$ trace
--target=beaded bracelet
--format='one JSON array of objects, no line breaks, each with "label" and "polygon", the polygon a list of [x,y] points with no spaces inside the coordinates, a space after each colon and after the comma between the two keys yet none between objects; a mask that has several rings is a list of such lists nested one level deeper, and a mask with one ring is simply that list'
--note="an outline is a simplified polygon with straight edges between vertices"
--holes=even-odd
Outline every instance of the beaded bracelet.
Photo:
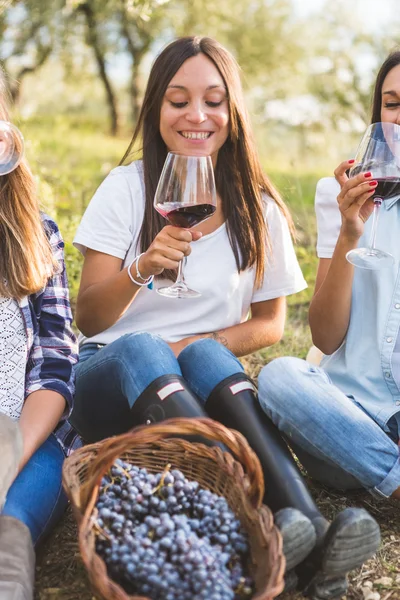
[{"label": "beaded bracelet", "polygon": [[[141,255],[136,256],[132,262],[129,265],[127,269],[128,275],[132,282],[141,287],[146,286],[151,286],[152,283],[154,279],[154,275],[152,275],[146,279],[140,274],[139,268],[138,266],[139,260],[144,253],[139,254]],[[131,272],[131,268],[135,263],[136,269],[136,276],[141,279],[144,281],[142,282],[138,282],[133,276]]]}]

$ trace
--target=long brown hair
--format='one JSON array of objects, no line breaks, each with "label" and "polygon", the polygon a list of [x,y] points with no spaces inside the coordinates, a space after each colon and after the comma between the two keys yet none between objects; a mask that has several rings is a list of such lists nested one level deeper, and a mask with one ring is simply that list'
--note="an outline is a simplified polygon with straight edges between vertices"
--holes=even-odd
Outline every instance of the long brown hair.
[{"label": "long brown hair", "polygon": [[[13,172],[0,176],[0,296],[19,299],[38,291],[44,286],[49,276],[54,271],[55,265],[50,245],[42,223],[34,179],[26,161],[23,159]],[[0,71],[0,120],[9,121],[9,117],[7,105],[9,97],[4,76]],[[15,137],[16,146],[21,142]]]},{"label": "long brown hair", "polygon": [[[274,199],[286,218],[292,231],[293,227],[289,212],[278,193],[262,170],[253,138],[240,80],[240,69],[235,59],[226,49],[213,39],[205,37],[184,37],[176,40],[167,46],[156,59],[151,70],[138,122],[129,146],[120,164],[129,157],[141,139],[144,170],[145,194],[145,211],[140,236],[141,252],[145,251],[165,224],[164,219],[153,209],[153,200],[158,182],[168,150],[160,134],[159,128],[161,107],[168,84],[185,61],[190,58],[202,53],[210,59],[218,70],[225,84],[229,102],[230,132],[227,140],[219,151],[215,174],[217,191],[222,201],[229,239],[239,272],[255,265],[257,286],[262,283],[265,267],[265,255],[270,246],[269,234],[265,221],[262,194],[266,193]],[[162,276],[171,278],[171,272],[163,272]]]},{"label": "long brown hair", "polygon": [[371,123],[376,123],[381,121],[382,93],[382,87],[385,79],[388,74],[392,69],[400,64],[400,51],[398,50],[389,54],[389,55],[381,66],[376,79],[373,96],[372,109]]}]

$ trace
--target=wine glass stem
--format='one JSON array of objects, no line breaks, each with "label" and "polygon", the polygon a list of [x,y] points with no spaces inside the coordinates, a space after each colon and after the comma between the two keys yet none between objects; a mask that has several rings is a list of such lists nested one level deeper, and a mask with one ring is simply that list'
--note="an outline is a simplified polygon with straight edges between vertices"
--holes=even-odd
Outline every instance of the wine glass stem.
[{"label": "wine glass stem", "polygon": [[175,282],[175,285],[180,284],[186,285],[185,284],[183,268],[183,263],[185,259],[182,259],[179,263],[178,269],[177,278]]},{"label": "wine glass stem", "polygon": [[372,226],[369,245],[370,250],[375,250],[376,236],[377,232],[377,228],[379,217],[379,212],[383,199],[378,197],[377,197],[375,198],[374,199],[374,204],[373,217]]}]

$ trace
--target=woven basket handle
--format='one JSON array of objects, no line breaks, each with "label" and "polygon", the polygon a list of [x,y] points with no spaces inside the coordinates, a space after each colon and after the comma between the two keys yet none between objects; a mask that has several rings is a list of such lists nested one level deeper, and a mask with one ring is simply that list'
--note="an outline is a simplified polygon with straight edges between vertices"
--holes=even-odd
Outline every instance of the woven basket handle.
[{"label": "woven basket handle", "polygon": [[[176,418],[163,421],[156,424],[139,426],[125,434],[106,440],[100,444],[101,448],[98,454],[89,465],[88,477],[81,496],[84,506],[88,500],[94,485],[98,483],[100,478],[99,473],[103,474],[111,465],[115,459],[136,442],[141,444],[158,442],[170,436],[184,437],[191,436],[200,436],[209,440],[222,443],[233,455],[241,465],[248,479],[249,484],[246,493],[253,506],[257,508],[261,505],[264,493],[264,481],[261,467],[258,458],[242,435],[235,430],[229,429],[218,422],[208,418]],[[217,447],[214,451],[220,451]]]}]

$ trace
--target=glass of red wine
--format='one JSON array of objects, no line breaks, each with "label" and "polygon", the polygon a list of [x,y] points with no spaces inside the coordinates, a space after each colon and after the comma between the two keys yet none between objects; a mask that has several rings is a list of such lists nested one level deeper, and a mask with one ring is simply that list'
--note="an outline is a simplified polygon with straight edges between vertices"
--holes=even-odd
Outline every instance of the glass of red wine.
[{"label": "glass of red wine", "polygon": [[[167,156],[156,191],[154,201],[154,208],[173,226],[190,229],[212,216],[216,210],[217,198],[212,161],[210,156],[186,156],[170,152]],[[189,288],[185,283],[182,260],[179,264],[176,282],[171,286],[158,288],[156,291],[160,294],[171,298],[194,298],[202,295],[197,291]]]},{"label": "glass of red wine", "polygon": [[346,258],[351,264],[365,269],[376,270],[383,268],[390,267],[395,263],[392,255],[376,247],[376,240],[379,211],[383,201],[400,194],[400,126],[389,122],[378,122],[369,126],[361,141],[355,157],[355,165],[350,169],[349,177],[353,177],[361,172],[371,172],[374,179],[378,182],[373,195],[374,207],[370,237],[368,247],[355,249],[348,252]]},{"label": "glass of red wine", "polygon": [[24,140],[22,135],[18,128],[10,122],[4,121],[0,121],[0,176],[7,174],[14,170],[19,164],[22,158],[24,149]]}]

